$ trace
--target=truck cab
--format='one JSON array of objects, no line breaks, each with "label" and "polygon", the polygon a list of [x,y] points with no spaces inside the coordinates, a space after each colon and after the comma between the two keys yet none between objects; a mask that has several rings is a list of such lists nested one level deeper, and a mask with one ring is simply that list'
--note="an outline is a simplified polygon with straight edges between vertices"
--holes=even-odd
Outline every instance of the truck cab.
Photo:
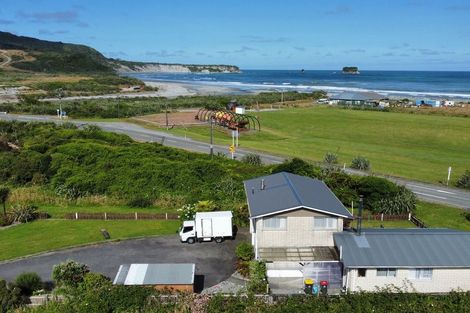
[{"label": "truck cab", "polygon": [[194,243],[195,242],[196,234],[195,225],[195,221],[184,221],[183,224],[180,229],[179,235],[182,242]]}]

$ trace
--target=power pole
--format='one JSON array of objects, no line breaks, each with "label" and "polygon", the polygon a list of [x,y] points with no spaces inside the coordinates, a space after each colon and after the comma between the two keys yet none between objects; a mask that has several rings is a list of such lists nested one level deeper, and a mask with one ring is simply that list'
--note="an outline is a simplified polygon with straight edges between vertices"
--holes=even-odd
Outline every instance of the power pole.
[{"label": "power pole", "polygon": [[168,103],[166,103],[165,111],[166,127],[167,131],[169,129],[168,114]]},{"label": "power pole", "polygon": [[213,118],[211,115],[210,122],[210,155],[212,159],[213,156]]}]

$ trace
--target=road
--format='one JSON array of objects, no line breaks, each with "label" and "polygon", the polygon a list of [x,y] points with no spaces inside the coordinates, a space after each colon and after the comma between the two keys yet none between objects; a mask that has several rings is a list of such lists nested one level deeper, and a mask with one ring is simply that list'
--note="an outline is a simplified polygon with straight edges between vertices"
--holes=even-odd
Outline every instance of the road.
[{"label": "road", "polygon": [[[200,142],[187,138],[180,137],[160,131],[152,130],[131,123],[121,122],[88,122],[76,120],[69,121],[80,126],[90,124],[98,126],[104,130],[117,133],[125,134],[137,141],[148,142],[158,142],[164,145],[201,153],[209,153],[210,149],[209,143]],[[392,177],[386,177],[386,178],[399,184],[404,185],[416,194],[419,199],[430,202],[443,204],[470,210],[470,192],[464,190],[438,185],[434,185],[415,181]],[[9,120],[48,122],[62,122],[55,117],[51,116],[41,116],[1,114],[0,119]],[[257,152],[261,157],[264,164],[275,164],[282,163],[286,158]],[[213,145],[214,153],[219,153],[230,157],[227,146]],[[236,159],[241,159],[244,155],[254,152],[247,149],[238,149],[234,155]],[[350,174],[363,175],[369,175],[366,173],[350,169],[344,170]]]},{"label": "road", "polygon": [[195,263],[199,290],[213,286],[230,277],[235,270],[236,257],[234,252],[237,244],[246,239],[246,233],[240,233],[235,240],[227,240],[220,244],[213,242],[198,243],[191,245],[179,242],[179,235],[127,240],[57,251],[13,261],[0,262],[0,277],[8,281],[13,281],[15,277],[24,272],[37,272],[44,281],[51,281],[51,275],[53,266],[69,259],[87,264],[92,272],[100,272],[113,280],[121,264],[142,263]]},{"label": "road", "polygon": [[12,57],[8,56],[4,50],[0,50],[0,53],[2,57],[2,58],[6,59],[1,63],[0,62],[0,67],[4,67],[10,63],[12,59],[10,58]]}]

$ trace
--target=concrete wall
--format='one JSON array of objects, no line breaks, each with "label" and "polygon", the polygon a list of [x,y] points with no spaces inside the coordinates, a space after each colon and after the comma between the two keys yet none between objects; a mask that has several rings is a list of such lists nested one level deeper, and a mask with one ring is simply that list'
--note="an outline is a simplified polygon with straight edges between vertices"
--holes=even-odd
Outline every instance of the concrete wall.
[{"label": "concrete wall", "polygon": [[299,247],[322,246],[334,246],[333,237],[333,233],[343,231],[343,220],[340,218],[337,219],[337,228],[332,230],[315,230],[313,226],[313,218],[316,216],[328,216],[326,215],[303,209],[293,211],[276,215],[277,216],[287,217],[287,225],[286,229],[281,230],[263,229],[263,218],[257,218],[255,228],[256,234],[254,235],[257,248],[270,247]]},{"label": "concrete wall", "polygon": [[396,277],[378,277],[376,269],[367,269],[365,277],[358,277],[358,273],[357,269],[351,269],[347,270],[347,288],[351,291],[376,291],[377,287],[382,288],[392,285],[406,290],[410,292],[415,291],[423,293],[436,293],[449,292],[459,288],[465,291],[470,290],[470,268],[464,269],[433,269],[432,280],[414,280],[409,278],[409,268],[397,269]]}]

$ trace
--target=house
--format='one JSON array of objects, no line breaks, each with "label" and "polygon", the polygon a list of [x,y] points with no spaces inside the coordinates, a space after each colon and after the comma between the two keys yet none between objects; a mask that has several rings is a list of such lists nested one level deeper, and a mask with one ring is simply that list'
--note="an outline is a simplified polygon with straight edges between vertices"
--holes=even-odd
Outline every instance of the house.
[{"label": "house", "polygon": [[383,95],[373,92],[352,92],[346,91],[341,93],[330,96],[329,104],[343,105],[350,106],[377,106],[381,103],[383,107],[388,106],[386,101],[387,97]]},{"label": "house", "polygon": [[[254,247],[256,259],[267,261],[268,279],[270,285],[276,285],[279,280],[290,280],[295,289],[302,289],[304,278],[313,278],[317,281],[322,280],[328,280],[337,284],[337,288],[341,287],[341,271],[337,252],[334,246],[333,233],[342,232],[344,226],[352,219],[352,215],[326,185],[325,183],[319,180],[284,172],[248,180],[244,182],[250,216],[250,225],[251,241]],[[285,291],[285,287],[279,287],[280,293]]]},{"label": "house", "polygon": [[436,107],[440,107],[441,106],[441,102],[438,100],[434,100],[418,99],[420,100],[416,100],[415,105],[416,103],[416,106]]},{"label": "house", "polygon": [[349,227],[353,217],[332,192],[322,181],[288,173],[283,172],[244,181],[250,217],[250,231],[256,259],[266,261],[268,283],[273,294],[286,294],[301,293],[305,279],[312,279],[317,283],[323,280],[328,280],[330,291],[337,292],[341,290],[355,292],[362,291],[372,291],[392,285],[410,292],[435,293],[448,292],[459,289],[466,291],[470,290],[470,232],[465,232],[446,229],[359,229],[355,231]]},{"label": "house", "polygon": [[460,289],[466,291],[470,290],[470,232],[459,231],[446,229],[368,229],[361,231],[361,235],[351,232],[334,233],[335,244],[340,252],[340,259],[343,265],[343,287],[350,291],[372,291],[392,285],[410,292],[433,293],[442,293]]},{"label": "house", "polygon": [[165,290],[183,292],[194,292],[195,264],[191,263],[171,264],[163,264],[125,264],[121,265],[115,278],[113,284],[116,285],[134,285],[151,287],[160,290]]}]

